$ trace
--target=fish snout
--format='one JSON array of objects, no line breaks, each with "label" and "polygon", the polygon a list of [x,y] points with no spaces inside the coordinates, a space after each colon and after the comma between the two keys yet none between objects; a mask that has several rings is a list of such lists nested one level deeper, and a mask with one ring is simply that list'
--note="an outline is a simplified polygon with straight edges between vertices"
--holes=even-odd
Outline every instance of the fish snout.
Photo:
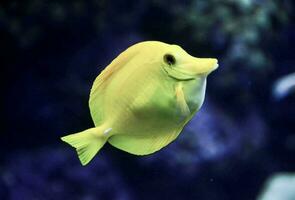
[{"label": "fish snout", "polygon": [[196,68],[195,66],[196,70],[196,74],[200,75],[200,74],[208,76],[206,75],[208,75],[213,71],[217,69],[219,65],[218,64],[218,60],[214,58],[198,58],[197,61]]},{"label": "fish snout", "polygon": [[206,76],[210,74],[210,73],[218,68],[218,60],[214,58],[203,58],[191,57],[190,61],[182,65],[181,69],[179,69],[179,71],[184,73],[193,75],[194,76],[202,75]]}]

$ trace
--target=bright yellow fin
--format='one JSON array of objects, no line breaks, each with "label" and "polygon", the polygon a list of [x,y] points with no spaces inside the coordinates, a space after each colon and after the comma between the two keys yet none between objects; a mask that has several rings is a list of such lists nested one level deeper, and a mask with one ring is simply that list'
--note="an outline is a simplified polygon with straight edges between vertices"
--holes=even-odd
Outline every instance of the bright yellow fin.
[{"label": "bright yellow fin", "polygon": [[76,149],[77,153],[82,165],[84,166],[89,163],[106,142],[108,138],[107,135],[102,132],[99,127],[94,128],[88,129],[82,132],[61,137],[61,140],[69,144]]},{"label": "bright yellow fin", "polygon": [[132,154],[139,155],[147,155],[155,152],[166,146],[174,140],[175,140],[181,131],[181,129],[179,129],[171,133],[160,135],[150,134],[154,136],[144,137],[140,135],[132,135],[124,134],[120,135],[120,134],[110,137],[108,141],[111,145],[117,148]]},{"label": "bright yellow fin", "polygon": [[89,105],[91,113],[92,118],[96,126],[100,125],[103,119],[103,108],[104,102],[103,104],[104,98],[105,88],[112,76],[114,74],[117,72],[129,62],[136,54],[136,53],[135,49],[131,50],[131,51],[127,49],[114,59],[100,74],[95,80],[91,89],[89,101]]},{"label": "bright yellow fin", "polygon": [[183,90],[183,87],[181,83],[178,83],[176,87],[175,88],[175,92],[177,104],[179,105],[182,115],[186,116],[190,115],[190,110],[186,102]]}]

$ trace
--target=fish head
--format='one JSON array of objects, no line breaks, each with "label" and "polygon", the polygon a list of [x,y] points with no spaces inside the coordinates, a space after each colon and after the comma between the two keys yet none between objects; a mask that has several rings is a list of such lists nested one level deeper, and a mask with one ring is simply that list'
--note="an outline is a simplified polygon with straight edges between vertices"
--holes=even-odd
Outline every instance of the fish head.
[{"label": "fish head", "polygon": [[196,79],[201,77],[205,77],[205,78],[213,71],[218,68],[218,60],[214,58],[200,58],[194,57],[190,55],[178,45],[169,45],[162,49],[162,66],[165,71],[168,75],[169,76],[177,80],[189,80]]}]

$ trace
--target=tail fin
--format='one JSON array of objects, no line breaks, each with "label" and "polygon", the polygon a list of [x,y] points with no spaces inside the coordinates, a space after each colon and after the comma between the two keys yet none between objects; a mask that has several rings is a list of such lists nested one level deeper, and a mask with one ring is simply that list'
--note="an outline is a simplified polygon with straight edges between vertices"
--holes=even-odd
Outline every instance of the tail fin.
[{"label": "tail fin", "polygon": [[103,134],[98,132],[101,130],[97,127],[95,128],[87,129],[87,130],[74,134],[69,135],[62,137],[61,136],[61,140],[69,144],[73,147],[76,148],[77,153],[81,163],[83,166],[87,165],[93,158],[106,142],[108,138]]}]

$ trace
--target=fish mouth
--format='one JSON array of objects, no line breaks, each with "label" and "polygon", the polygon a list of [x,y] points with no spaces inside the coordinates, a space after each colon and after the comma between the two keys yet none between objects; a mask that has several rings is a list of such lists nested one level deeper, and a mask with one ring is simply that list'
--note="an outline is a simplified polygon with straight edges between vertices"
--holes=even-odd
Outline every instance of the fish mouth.
[{"label": "fish mouth", "polygon": [[207,76],[218,68],[219,66],[218,62],[214,65],[213,66],[213,67],[207,71],[202,73],[198,73],[199,75],[203,75]]},{"label": "fish mouth", "polygon": [[218,60],[217,62],[213,68],[212,71],[216,70],[219,66]]}]

